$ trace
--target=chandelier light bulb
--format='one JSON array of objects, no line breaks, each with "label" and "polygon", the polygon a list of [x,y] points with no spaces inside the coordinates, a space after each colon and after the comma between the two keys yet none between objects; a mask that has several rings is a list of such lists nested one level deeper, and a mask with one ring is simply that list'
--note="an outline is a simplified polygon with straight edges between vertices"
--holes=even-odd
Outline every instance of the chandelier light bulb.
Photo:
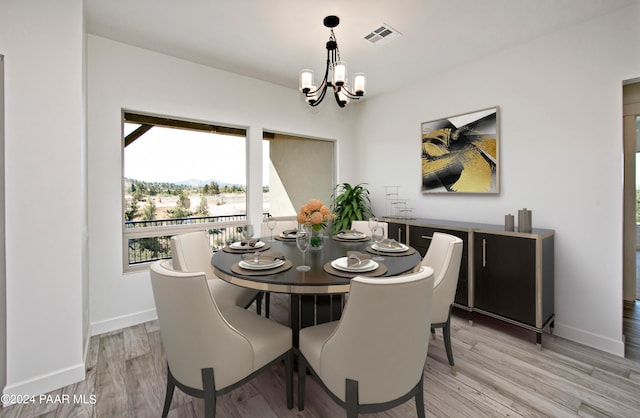
[{"label": "chandelier light bulb", "polygon": [[306,94],[311,91],[315,90],[315,88],[311,88],[313,84],[313,70],[303,69],[300,73],[299,81],[300,91]]},{"label": "chandelier light bulb", "polygon": [[342,61],[335,62],[333,73],[333,84],[336,86],[343,86],[346,82],[347,76],[347,72],[346,63]]},{"label": "chandelier light bulb", "polygon": [[365,87],[366,89],[366,78],[365,74],[361,73],[356,73],[354,76],[354,93],[358,96],[363,96],[366,92]]}]

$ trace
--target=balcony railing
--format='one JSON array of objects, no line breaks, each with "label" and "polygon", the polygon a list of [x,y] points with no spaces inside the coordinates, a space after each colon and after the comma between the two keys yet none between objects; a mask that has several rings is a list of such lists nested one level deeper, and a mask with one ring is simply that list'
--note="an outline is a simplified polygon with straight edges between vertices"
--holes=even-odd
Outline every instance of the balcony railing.
[{"label": "balcony railing", "polygon": [[[235,214],[233,215],[221,215],[197,217],[174,218],[155,220],[133,221],[125,221],[125,228],[141,228],[150,227],[169,226],[193,224],[214,223],[223,222],[246,221],[246,214]],[[268,214],[264,215],[268,217]]]},{"label": "balcony railing", "polygon": [[[237,225],[229,225],[229,223],[242,223],[247,221],[246,215],[242,214],[168,219],[145,221],[125,221],[125,237],[127,230],[131,231],[143,228],[173,227],[186,225],[209,224],[201,229],[207,231],[210,245],[213,251],[217,251],[227,245],[240,239],[239,229]],[[171,251],[170,240],[172,236],[182,232],[171,231],[166,235],[157,235],[139,236],[127,238],[128,248],[128,266],[133,266],[158,260],[171,258]],[[269,213],[264,213],[264,217],[269,217]],[[189,228],[190,232],[198,229]]]}]

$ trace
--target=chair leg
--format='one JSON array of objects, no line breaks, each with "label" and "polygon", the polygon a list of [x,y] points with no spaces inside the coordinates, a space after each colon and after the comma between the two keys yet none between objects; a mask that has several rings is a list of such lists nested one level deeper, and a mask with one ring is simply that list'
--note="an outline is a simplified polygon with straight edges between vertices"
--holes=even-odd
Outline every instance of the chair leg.
[{"label": "chair leg", "polygon": [[448,361],[454,375],[456,374],[455,365],[452,352],[451,338],[450,327],[450,314],[443,328],[443,338],[447,355]]},{"label": "chair leg", "polygon": [[205,408],[205,417],[210,418],[215,418],[216,402],[216,393],[215,387],[214,372],[212,368],[205,368],[201,370],[203,385]]},{"label": "chair leg", "polygon": [[421,376],[417,389],[415,396],[415,400],[417,411],[417,416],[420,418],[425,418],[424,396],[423,387],[423,376]]},{"label": "chair leg", "polygon": [[307,372],[306,367],[306,362],[303,357],[301,353],[298,353],[298,411],[304,411],[305,386],[306,372]]},{"label": "chair leg", "polygon": [[269,292],[265,292],[264,294],[265,302],[265,317],[268,318],[270,317],[270,294]]},{"label": "chair leg", "polygon": [[293,350],[289,350],[286,356],[284,361],[285,365],[285,374],[286,392],[287,408],[291,410],[293,407]]},{"label": "chair leg", "polygon": [[347,418],[357,418],[358,414],[358,401],[359,403],[358,394],[358,381],[349,379],[346,379],[346,397],[345,395],[346,404]]},{"label": "chair leg", "polygon": [[167,384],[166,389],[165,400],[162,415],[163,418],[167,417],[170,407],[175,387],[175,379],[171,373],[168,364],[167,366]]},{"label": "chair leg", "polygon": [[259,292],[256,297],[255,299],[256,307],[256,313],[259,315],[261,315],[262,309],[262,302],[263,292]]}]

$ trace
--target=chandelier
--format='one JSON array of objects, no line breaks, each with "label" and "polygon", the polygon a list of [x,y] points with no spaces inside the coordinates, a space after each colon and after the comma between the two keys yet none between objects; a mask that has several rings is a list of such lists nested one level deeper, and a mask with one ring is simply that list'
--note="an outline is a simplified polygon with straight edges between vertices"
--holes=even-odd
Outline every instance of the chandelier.
[{"label": "chandelier", "polygon": [[344,107],[352,99],[356,100],[365,95],[366,76],[362,73],[358,73],[354,74],[353,91],[346,85],[347,77],[347,72],[346,63],[340,60],[340,54],[333,28],[337,27],[340,21],[339,17],[331,15],[324,18],[323,22],[325,27],[330,28],[330,35],[329,40],[326,44],[327,54],[327,59],[325,73],[321,83],[318,87],[314,82],[313,70],[304,69],[300,71],[299,83],[299,87],[309,105],[316,106],[322,102],[326,94],[328,87],[332,88],[337,103],[340,107]]}]

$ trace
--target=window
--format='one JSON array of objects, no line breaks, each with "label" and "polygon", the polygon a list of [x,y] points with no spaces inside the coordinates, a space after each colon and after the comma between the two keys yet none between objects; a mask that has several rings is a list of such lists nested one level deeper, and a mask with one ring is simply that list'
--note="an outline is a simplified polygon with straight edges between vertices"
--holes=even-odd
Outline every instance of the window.
[{"label": "window", "polygon": [[329,207],[331,203],[331,195],[335,185],[334,146],[334,141],[314,139],[264,132],[263,137],[263,179],[264,183],[263,206],[264,212],[275,217],[294,217],[301,205],[312,198],[318,198]]},{"label": "window", "polygon": [[196,230],[209,230],[211,247],[218,248],[235,239],[236,226],[245,222],[247,210],[246,187],[246,131],[242,129],[123,111],[123,226],[125,270],[155,260],[170,257],[170,237],[176,234]]}]

